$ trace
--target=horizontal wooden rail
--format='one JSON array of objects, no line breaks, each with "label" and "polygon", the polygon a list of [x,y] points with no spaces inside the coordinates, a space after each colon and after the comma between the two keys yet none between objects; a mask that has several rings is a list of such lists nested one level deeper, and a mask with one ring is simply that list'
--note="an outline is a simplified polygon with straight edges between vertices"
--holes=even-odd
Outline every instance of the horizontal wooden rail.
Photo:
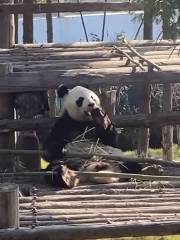
[{"label": "horizontal wooden rail", "polygon": [[123,2],[110,3],[94,2],[87,2],[85,3],[61,3],[41,4],[10,4],[12,5],[5,4],[1,4],[0,7],[0,11],[2,11],[5,13],[18,14],[35,13],[33,14],[47,13],[68,12],[79,12],[84,11],[88,12],[105,11],[134,11],[143,10],[143,4],[137,3]]},{"label": "horizontal wooden rail", "polygon": [[[138,128],[143,127],[165,126],[171,124],[171,125],[175,125],[180,124],[180,112],[167,112],[169,113],[164,113],[150,114],[149,116],[144,114],[126,115],[115,116],[112,120],[115,126],[118,127],[134,127]],[[49,128],[52,127],[55,122],[58,118],[59,117],[55,118],[46,118],[28,119],[24,119],[12,120],[8,119],[0,120],[0,129],[4,129],[4,131],[8,131],[11,130],[15,131],[32,130],[37,130],[45,128]]]},{"label": "horizontal wooden rail", "polygon": [[102,69],[98,71],[94,70],[74,70],[60,71],[56,70],[52,71],[32,72],[22,73],[13,73],[0,78],[0,93],[17,92],[36,91],[52,89],[56,88],[61,84],[67,83],[66,84],[69,88],[78,85],[83,85],[96,86],[121,85],[136,84],[143,83],[144,80],[149,81],[150,84],[157,83],[165,84],[168,83],[175,83],[180,82],[180,70],[176,70],[172,68],[165,67],[161,67],[168,70],[164,70],[161,72],[138,72],[134,73],[122,72],[121,69],[113,70],[115,71]]},{"label": "horizontal wooden rail", "polygon": [[[85,153],[79,153],[71,152],[73,153],[67,152],[65,152],[64,155],[65,158],[71,157],[72,158],[80,158],[89,159],[93,157],[93,156],[97,156],[107,160],[124,161],[124,162],[127,161],[143,163],[155,164],[159,164],[164,166],[177,167],[179,168],[180,166],[180,162],[170,161],[161,160],[157,159],[149,158],[132,158],[124,157],[123,154],[120,156],[109,154],[105,154],[91,153],[93,154]],[[0,149],[0,155],[9,155],[13,154],[14,155],[22,155],[41,154],[46,154],[46,152],[42,150],[24,150],[6,149]]]},{"label": "horizontal wooden rail", "polygon": [[11,230],[12,229],[0,230],[0,240],[34,240],[38,239],[49,240],[49,239],[54,240],[59,240],[59,236],[61,236],[61,239],[66,240],[72,239],[72,235],[74,240],[94,239],[107,238],[113,238],[133,236],[151,236],[158,235],[156,236],[179,234],[180,232],[180,221],[168,221],[164,222],[159,221],[151,223],[147,222],[143,222],[124,224],[117,223],[105,224],[76,224],[75,226],[67,225],[55,226],[51,226],[39,228],[39,227],[32,229],[27,228]]},{"label": "horizontal wooden rail", "polygon": [[[84,42],[64,43],[33,43],[27,44],[15,44],[14,47],[27,48],[42,48],[40,49],[47,48],[84,48],[86,49],[96,47],[112,47],[115,45],[119,47],[126,47],[126,44],[119,41],[120,42]],[[127,42],[134,47],[148,47],[152,46],[156,47],[165,46],[179,46],[180,43],[179,40],[175,41],[171,40],[131,40]]]},{"label": "horizontal wooden rail", "polygon": [[[136,174],[118,173],[112,173],[94,172],[90,172],[74,171],[78,178],[79,176],[92,177],[109,177],[118,178],[129,179],[133,178],[139,180],[160,181],[180,181],[180,176],[162,176],[152,175]],[[40,171],[35,172],[13,172],[9,173],[3,172],[5,173],[0,173],[0,178],[5,177],[10,177],[33,176],[54,176],[58,174],[58,172],[48,171]]]}]

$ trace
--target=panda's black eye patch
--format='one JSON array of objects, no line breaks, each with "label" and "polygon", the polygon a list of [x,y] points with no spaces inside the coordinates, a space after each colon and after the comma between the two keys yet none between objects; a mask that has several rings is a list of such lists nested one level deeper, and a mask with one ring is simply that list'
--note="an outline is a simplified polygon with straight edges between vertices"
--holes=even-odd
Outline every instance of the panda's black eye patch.
[{"label": "panda's black eye patch", "polygon": [[81,107],[83,103],[84,99],[83,97],[79,97],[77,101],[76,99],[76,103],[78,107]]}]

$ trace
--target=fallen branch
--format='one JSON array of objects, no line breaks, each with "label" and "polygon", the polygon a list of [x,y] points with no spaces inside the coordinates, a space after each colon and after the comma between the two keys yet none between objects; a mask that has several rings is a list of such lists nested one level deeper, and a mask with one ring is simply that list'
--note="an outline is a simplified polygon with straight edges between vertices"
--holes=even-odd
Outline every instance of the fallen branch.
[{"label": "fallen branch", "polygon": [[128,63],[132,62],[132,63],[136,65],[134,66],[138,66],[141,70],[145,71],[145,69],[142,65],[142,64],[133,59],[130,55],[116,46],[113,46],[113,50],[117,50],[115,51],[119,53],[123,55],[121,56],[125,56],[128,60],[126,64],[127,66],[128,64]]},{"label": "fallen branch", "polygon": [[154,68],[158,70],[158,71],[162,71],[162,69],[156,64],[149,60],[145,57],[138,53],[134,48],[130,46],[128,42],[125,40],[125,43],[127,47],[131,52],[137,56],[142,60],[148,64],[149,68],[153,68],[152,69]]}]

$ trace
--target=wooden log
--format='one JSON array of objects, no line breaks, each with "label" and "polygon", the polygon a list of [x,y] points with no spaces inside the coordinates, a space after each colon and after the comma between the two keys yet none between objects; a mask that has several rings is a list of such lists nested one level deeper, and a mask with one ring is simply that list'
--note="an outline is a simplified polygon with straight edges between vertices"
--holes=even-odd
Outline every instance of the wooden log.
[{"label": "wooden log", "polygon": [[[0,10],[0,27],[1,31],[0,38],[0,48],[8,48],[12,47],[12,46],[15,42],[14,43],[15,38],[14,17],[13,15],[2,10],[1,12]],[[1,0],[1,3],[4,7],[4,5],[9,4],[9,6],[11,6],[13,2],[13,0]]]},{"label": "wooden log", "polygon": [[[173,143],[173,126],[169,125],[162,128],[162,141],[163,155],[163,159],[166,160],[172,160],[173,158],[173,149],[172,151]],[[168,112],[172,111],[172,88],[171,84],[167,84],[163,86],[163,110],[164,112]]]},{"label": "wooden log", "polygon": [[[75,70],[65,72],[57,71],[47,71],[28,73],[14,73],[8,76],[3,77],[5,78],[0,77],[0,93],[7,92],[11,92],[34,91],[38,91],[57,88],[57,86],[66,82],[67,87],[72,87],[76,85],[84,85],[88,83],[91,86],[125,85],[128,84],[143,83],[145,78],[148,79],[151,84],[156,83],[161,83],[165,84],[169,82],[174,83],[179,81],[180,72],[176,66],[171,67],[164,67],[164,72],[151,72],[153,73],[138,72],[134,73],[124,72],[118,69],[111,71],[103,69],[100,71],[87,70],[89,71],[81,70]],[[53,79],[53,81],[49,81],[49,79]]]},{"label": "wooden log", "polygon": [[[33,13],[30,11],[26,11],[25,13],[24,11],[23,18],[23,43],[33,43]],[[33,0],[23,0],[24,5],[26,5],[28,3],[32,4],[33,2]]]},{"label": "wooden log", "polygon": [[[163,207],[158,206],[158,208],[154,207],[150,207],[140,208],[140,211],[137,211],[137,208],[118,208],[120,207],[114,208],[106,208],[108,207],[102,208],[80,208],[82,209],[76,208],[70,208],[72,209],[67,208],[61,209],[63,208],[53,208],[45,209],[47,208],[42,209],[38,209],[37,213],[39,214],[50,215],[48,214],[59,215],[68,215],[66,216],[73,215],[77,215],[80,213],[86,216],[86,214],[92,214],[96,213],[103,214],[119,214],[129,216],[129,214],[134,215],[138,213],[139,214],[165,214],[178,214],[179,216],[179,208],[176,206],[168,208],[167,206],[161,206]],[[20,209],[20,213],[26,214],[30,214],[31,212],[31,218],[32,216],[32,211],[29,209]],[[151,201],[152,197],[151,199],[148,199],[148,201]],[[139,199],[140,202],[143,199]],[[129,200],[126,201],[130,201],[130,198]]]},{"label": "wooden log", "polygon": [[141,10],[143,9],[143,5],[138,3],[132,3],[128,2],[120,3],[106,3],[98,2],[92,3],[88,2],[84,3],[61,3],[41,4],[32,4],[27,2],[27,4],[14,4],[13,6],[9,5],[0,5],[0,10],[2,10],[6,12],[7,13],[17,14],[34,13],[47,13],[68,12],[77,12],[86,11],[90,12],[101,11],[134,11]]},{"label": "wooden log", "polygon": [[19,226],[19,189],[18,185],[12,184],[0,184],[0,210],[1,214],[0,223],[0,227],[1,229],[10,228],[18,228]]},{"label": "wooden log", "polygon": [[[32,71],[49,70],[78,69],[78,68],[85,69],[109,68],[114,68],[123,67],[127,63],[124,60],[120,61],[118,59],[110,60],[109,62],[105,60],[103,62],[103,59],[99,60],[98,59],[93,61],[93,59],[86,61],[82,61],[78,60],[78,61],[73,60],[71,61],[51,60],[36,62],[38,61],[32,61],[27,64],[23,62],[17,62],[13,63],[13,68],[14,72]],[[169,60],[164,58],[160,59],[153,59],[152,61],[160,66],[172,65],[176,65],[180,64],[180,59],[178,58],[173,58]],[[133,67],[133,64],[129,63],[131,64],[128,64],[129,67]],[[143,64],[146,66],[146,63]]]},{"label": "wooden log", "polygon": [[[137,221],[152,222],[152,221],[157,222],[155,221],[167,222],[176,221],[180,220],[180,218],[179,217],[163,218],[165,219],[158,217],[155,219],[150,217],[150,218],[143,217],[139,217],[131,219],[126,217],[127,218],[123,218],[119,217],[120,218],[114,217],[113,216],[109,218],[99,218],[89,219],[71,220],[67,219],[61,220],[57,220],[41,221],[37,221],[37,226],[40,226],[63,225],[67,223],[70,224],[114,224],[112,223],[119,224],[117,223],[121,224],[125,222],[126,223],[129,221],[131,221],[131,223],[137,223]],[[21,227],[27,227],[32,225],[32,221],[21,221]]]},{"label": "wooden log", "polygon": [[[0,94],[0,119],[14,119],[14,109],[12,95],[3,93],[4,94]],[[4,130],[6,131],[1,130],[3,131],[0,131],[0,144],[1,148],[9,148],[13,149],[15,143],[14,134],[15,133]],[[1,170],[12,171],[14,164],[14,162],[12,156],[0,156],[0,166]],[[1,78],[5,78],[8,74],[12,72],[12,65],[8,64],[5,64],[1,63],[0,66],[0,74]]]},{"label": "wooden log", "polygon": [[[170,112],[166,113],[161,113],[146,115],[145,114],[127,115],[114,116],[112,119],[113,124],[117,127],[137,127],[135,128],[143,127],[160,126],[164,126],[168,124],[177,125],[175,124],[180,124],[180,113],[178,112]],[[26,130],[38,130],[50,128],[52,127],[57,119],[57,118],[40,118],[36,119],[24,119],[12,120],[8,119],[0,120],[0,129],[6,129],[19,131]]]},{"label": "wooden log", "polygon": [[[156,190],[147,189],[143,189],[139,190],[131,189],[131,191],[126,191],[128,192],[118,189],[119,196],[118,194],[108,194],[107,192],[103,194],[98,194],[98,190],[91,191],[92,195],[87,195],[83,194],[81,195],[82,190],[79,190],[79,195],[77,194],[73,195],[74,188],[72,191],[72,195],[65,195],[62,193],[63,195],[61,196],[52,195],[38,196],[36,200],[36,202],[44,202],[49,201],[53,202],[80,201],[85,201],[112,200],[119,200],[124,202],[123,198],[126,199],[126,195],[130,195],[131,194],[135,201],[137,195],[141,196],[142,193],[143,197],[146,197],[152,196],[157,199],[156,200],[152,202],[156,202],[157,200],[158,199],[156,194],[169,194],[170,198],[165,198],[165,196],[162,201],[164,205],[168,203],[170,199],[170,202],[177,202],[176,197],[173,197],[173,194],[180,194],[179,190],[166,191],[155,189]],[[20,204],[23,203],[31,203],[32,201],[32,196],[28,197],[21,197],[20,200]],[[111,190],[115,190],[117,189],[113,189]],[[109,189],[104,189],[107,190]],[[172,198],[171,196],[172,193]]]},{"label": "wooden log", "polygon": [[[125,48],[126,44],[127,43],[117,42],[76,42],[72,43],[43,43],[36,44],[38,43],[30,44],[16,44],[13,46],[18,47],[23,47],[21,46],[28,48],[69,48],[78,48],[76,47],[84,48],[101,47],[111,47],[114,45],[121,47],[124,46]],[[176,41],[172,40],[165,40],[163,39],[159,41],[155,40],[132,40],[128,41],[131,46],[136,47],[156,47],[171,46],[169,47],[177,46],[178,48],[179,44],[179,40]]]},{"label": "wooden log", "polygon": [[[144,80],[144,83],[140,86],[139,84],[140,96],[140,104],[139,109],[140,107],[140,112],[146,114],[144,115],[149,115],[151,112],[151,90],[152,86],[150,85],[148,81]],[[146,157],[148,156],[149,140],[150,136],[149,129],[147,128],[140,128],[138,131],[138,141],[137,152],[139,157]]]},{"label": "wooden log", "polygon": [[[173,213],[171,213],[166,215],[164,214],[159,214],[157,213],[153,214],[146,213],[142,215],[138,213],[131,214],[127,216],[124,216],[124,214],[115,214],[117,213],[112,214],[104,213],[105,214],[94,213],[90,214],[82,214],[69,216],[65,215],[45,215],[37,216],[37,221],[43,223],[47,221],[53,225],[54,222],[57,221],[67,221],[70,223],[70,221],[75,220],[77,224],[78,223],[82,223],[83,219],[84,221],[88,221],[89,220],[93,222],[93,220],[98,219],[102,221],[109,220],[113,219],[119,221],[137,220],[139,219],[140,220],[144,219],[145,220],[155,220],[157,221],[159,219],[163,220],[164,219],[168,220],[169,219],[178,220],[180,217],[180,216],[178,213],[176,217]],[[27,221],[27,223],[31,222],[31,225],[33,220],[32,216],[20,216],[21,226],[24,221]]]},{"label": "wooden log", "polygon": [[[18,21],[19,15],[18,14],[14,14],[14,20],[15,34],[15,41],[14,39],[15,44],[18,44],[18,31],[19,27],[18,29],[19,25],[18,27]],[[14,0],[14,3],[18,3],[19,0]]]},{"label": "wooden log", "polygon": [[[93,154],[84,153],[66,152],[64,152],[64,157],[69,158],[67,157],[72,157],[88,159],[92,158],[94,156],[102,157],[103,159],[110,160],[123,161],[123,162],[127,161],[134,162],[154,164],[159,164],[163,166],[168,166],[180,168],[180,163],[178,162],[173,161],[169,162],[170,161],[161,160],[150,158],[129,158],[121,156],[114,155],[108,154],[103,154],[91,153]],[[0,155],[7,155],[12,154],[19,155],[36,154],[38,153],[43,155],[47,153],[46,152],[41,150],[20,150],[4,149],[0,149]],[[121,177],[127,176],[122,174]],[[87,172],[85,173],[85,172],[82,174],[88,174]],[[134,176],[132,175],[134,174],[130,175],[128,176]],[[110,173],[109,176],[112,176]],[[101,172],[101,174],[99,173],[101,176],[102,174]],[[103,175],[106,176],[106,174]],[[94,172],[93,174],[95,174]],[[116,174],[115,172],[114,174]]]},{"label": "wooden log", "polygon": [[149,223],[145,222],[141,222],[129,224],[102,224],[98,225],[96,224],[86,225],[80,224],[82,225],[70,226],[65,225],[63,226],[57,226],[38,228],[32,229],[24,228],[26,229],[8,230],[1,230],[0,233],[1,240],[29,240],[42,239],[47,240],[49,239],[54,240],[58,240],[60,235],[63,240],[71,240],[73,235],[73,240],[93,239],[104,238],[112,238],[132,236],[150,236],[155,235],[159,236],[164,235],[172,235],[180,233],[180,225],[179,221],[168,222],[162,222],[161,221],[157,222]]}]

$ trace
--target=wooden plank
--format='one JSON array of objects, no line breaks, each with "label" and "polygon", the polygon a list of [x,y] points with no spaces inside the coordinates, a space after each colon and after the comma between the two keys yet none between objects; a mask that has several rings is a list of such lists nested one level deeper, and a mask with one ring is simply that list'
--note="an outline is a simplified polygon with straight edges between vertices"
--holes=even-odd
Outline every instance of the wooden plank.
[{"label": "wooden plank", "polygon": [[[125,60],[119,60],[119,58],[112,60],[109,61],[101,59],[100,61],[97,59],[82,60],[74,60],[64,61],[59,60],[37,61],[32,61],[28,63],[24,62],[14,62],[13,64],[13,68],[14,72],[36,71],[47,70],[57,70],[78,69],[82,69],[113,68],[118,68],[123,67],[125,66],[127,61]],[[158,59],[153,59],[151,60],[152,62],[157,64],[160,66],[171,66],[180,64],[180,58],[164,59],[166,58],[160,59],[156,58]],[[128,64],[129,67],[133,67],[135,65],[131,63]],[[143,62],[143,66],[147,66],[147,64]],[[136,60],[136,58],[133,59]]]},{"label": "wooden plank", "polygon": [[[168,124],[177,125],[175,124],[180,124],[180,113],[178,112],[171,112],[167,113],[161,113],[146,115],[145,114],[127,115],[114,116],[112,119],[113,124],[117,127],[137,127],[135,128],[143,127],[160,126],[164,126]],[[0,129],[4,129],[20,131],[25,130],[37,130],[45,128],[49,128],[52,127],[55,122],[57,118],[39,118],[37,119],[22,119],[16,120],[4,119],[0,120]]]},{"label": "wooden plank", "polygon": [[6,13],[17,14],[32,13],[36,14],[41,13],[47,13],[68,12],[79,12],[84,11],[88,12],[107,11],[134,11],[143,10],[143,5],[144,4],[132,2],[134,3],[126,2],[107,3],[99,2],[88,2],[84,3],[62,3],[42,4],[18,4],[10,5],[6,4],[6,5],[1,4],[0,7],[0,11],[2,11]]},{"label": "wooden plank", "polygon": [[180,67],[178,66],[166,67],[161,68],[165,70],[161,72],[141,72],[131,73],[127,71],[123,72],[122,73],[122,69],[115,69],[107,70],[109,69],[89,70],[83,70],[51,71],[47,71],[27,73],[12,73],[4,77],[0,77],[0,92],[16,92],[35,91],[51,89],[55,89],[58,85],[66,83],[67,86],[70,87],[77,85],[86,85],[88,81],[88,86],[96,86],[100,85],[103,86],[114,85],[118,85],[135,84],[144,82],[144,79],[151,79],[148,81],[152,84],[153,83],[173,83],[180,82],[180,70],[176,70]]},{"label": "wooden plank", "polygon": [[130,223],[128,224],[124,223],[120,224],[120,223],[103,224],[97,225],[99,224],[84,224],[72,226],[68,225],[56,226],[47,227],[31,229],[26,228],[22,229],[10,230],[0,230],[0,236],[1,240],[33,240],[37,239],[50,240],[48,239],[54,240],[58,240],[60,235],[63,240],[71,240],[73,235],[73,240],[95,239],[104,238],[112,238],[134,236],[151,236],[158,235],[156,236],[179,234],[180,232],[180,225],[179,221],[165,222],[157,222],[159,221],[151,223],[147,222]]},{"label": "wooden plank", "polygon": [[[31,44],[15,44],[14,47],[29,48],[79,48],[86,48],[86,49],[94,47],[112,47],[115,45],[119,47],[124,47],[127,45],[125,43],[119,42],[75,42],[73,43],[43,43],[35,44],[37,43]],[[152,46],[156,48],[156,47],[165,46],[167,47],[168,46],[172,47],[179,46],[179,40],[176,41],[172,40],[158,40],[160,41],[154,40],[131,40],[127,42],[134,47],[148,47]]]}]

